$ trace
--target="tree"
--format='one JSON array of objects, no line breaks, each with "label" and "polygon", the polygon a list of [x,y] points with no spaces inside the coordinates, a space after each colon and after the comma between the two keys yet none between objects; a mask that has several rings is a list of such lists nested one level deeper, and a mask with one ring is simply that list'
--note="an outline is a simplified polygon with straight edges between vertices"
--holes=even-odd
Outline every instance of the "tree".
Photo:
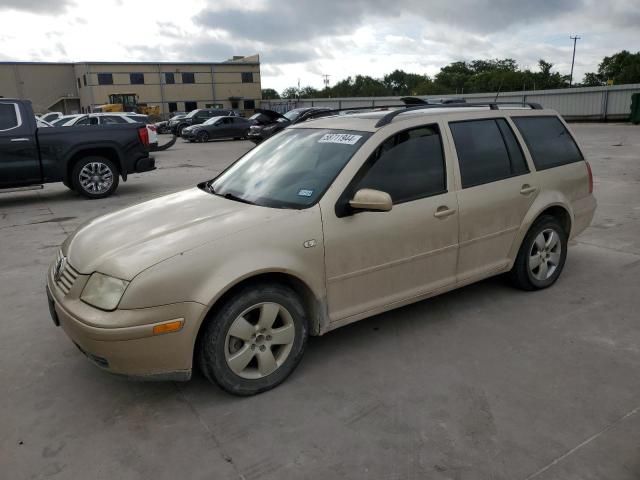
[{"label": "tree", "polygon": [[640,83],[640,51],[633,54],[626,50],[624,50],[609,56],[605,57],[599,65],[597,73],[586,73],[584,84],[594,85],[601,85],[606,84],[610,79],[615,84]]},{"label": "tree", "polygon": [[309,86],[308,86],[301,88],[299,91],[299,96],[302,98],[317,98],[319,95],[319,91],[313,87]]},{"label": "tree", "polygon": [[273,89],[269,88],[265,88],[267,89],[262,89],[262,99],[268,100],[275,99],[279,99],[281,98],[277,91]]},{"label": "tree", "polygon": [[298,98],[299,94],[299,92],[298,88],[294,87],[289,87],[282,91],[281,98],[286,99],[293,99]]}]

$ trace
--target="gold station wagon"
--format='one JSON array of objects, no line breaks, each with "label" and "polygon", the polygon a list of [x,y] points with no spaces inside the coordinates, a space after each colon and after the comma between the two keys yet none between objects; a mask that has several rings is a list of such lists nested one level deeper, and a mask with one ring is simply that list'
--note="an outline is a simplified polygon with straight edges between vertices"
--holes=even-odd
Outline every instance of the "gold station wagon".
[{"label": "gold station wagon", "polygon": [[589,226],[596,207],[591,170],[568,127],[556,112],[531,104],[517,106],[491,103],[430,108],[425,106],[324,117],[294,125],[257,146],[212,180],[190,189],[143,203],[88,221],[66,240],[48,273],[47,290],[52,317],[87,357],[106,371],[129,376],[157,379],[189,380],[195,362],[207,378],[233,394],[248,395],[271,389],[285,379],[300,362],[309,335],[322,335],[332,329],[505,272],[517,286],[528,291],[549,287],[558,279],[566,260],[568,241]]}]

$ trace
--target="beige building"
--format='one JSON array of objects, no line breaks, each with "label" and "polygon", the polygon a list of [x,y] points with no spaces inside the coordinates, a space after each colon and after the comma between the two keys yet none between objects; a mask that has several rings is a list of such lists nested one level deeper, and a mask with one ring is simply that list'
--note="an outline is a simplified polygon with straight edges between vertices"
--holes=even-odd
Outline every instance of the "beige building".
[{"label": "beige building", "polygon": [[249,115],[261,100],[261,85],[259,55],[244,57],[234,57],[228,61],[216,63],[135,63],[113,62],[53,63],[18,62],[0,62],[0,97],[31,99],[35,112],[60,111],[67,113],[90,112],[97,106],[107,103],[110,94],[123,93],[133,93],[138,95],[140,103],[159,106],[163,117],[174,111],[188,111],[198,108],[215,107],[236,109]]}]

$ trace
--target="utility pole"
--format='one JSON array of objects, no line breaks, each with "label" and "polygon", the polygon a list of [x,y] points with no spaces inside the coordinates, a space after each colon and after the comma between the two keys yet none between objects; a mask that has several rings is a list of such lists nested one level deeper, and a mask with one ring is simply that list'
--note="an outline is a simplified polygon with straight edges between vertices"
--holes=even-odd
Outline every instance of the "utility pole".
[{"label": "utility pole", "polygon": [[573,80],[573,75],[575,58],[576,48],[576,44],[577,40],[581,38],[581,37],[577,36],[570,36],[570,39],[572,39],[574,43],[573,49],[573,53],[571,69],[570,80],[570,87],[572,86]]},{"label": "utility pole", "polygon": [[[322,74],[324,86],[325,90],[328,91],[330,83],[329,78],[332,75],[326,74]],[[330,98],[330,95],[329,96]]]}]

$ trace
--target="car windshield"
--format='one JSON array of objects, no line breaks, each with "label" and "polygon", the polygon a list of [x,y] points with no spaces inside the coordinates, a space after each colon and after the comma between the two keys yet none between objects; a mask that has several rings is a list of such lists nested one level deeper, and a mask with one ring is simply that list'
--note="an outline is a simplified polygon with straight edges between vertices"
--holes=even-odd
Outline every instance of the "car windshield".
[{"label": "car windshield", "polygon": [[211,125],[218,121],[220,119],[224,117],[213,117],[204,122],[204,125]]},{"label": "car windshield", "polygon": [[372,133],[357,131],[320,129],[289,129],[267,140],[249,152],[214,180],[200,185],[210,192],[234,200],[268,207],[301,209],[311,206],[319,200],[338,174],[354,154]]},{"label": "car windshield", "polygon": [[64,116],[51,123],[54,126],[62,126],[69,121],[77,117],[75,116]]},{"label": "car windshield", "polygon": [[294,121],[301,115],[302,111],[300,110],[291,110],[287,112],[284,115],[288,120],[292,122]]},{"label": "car windshield", "polygon": [[200,112],[200,110],[193,110],[186,115],[185,114],[185,118],[191,118],[195,116],[196,114]]}]

